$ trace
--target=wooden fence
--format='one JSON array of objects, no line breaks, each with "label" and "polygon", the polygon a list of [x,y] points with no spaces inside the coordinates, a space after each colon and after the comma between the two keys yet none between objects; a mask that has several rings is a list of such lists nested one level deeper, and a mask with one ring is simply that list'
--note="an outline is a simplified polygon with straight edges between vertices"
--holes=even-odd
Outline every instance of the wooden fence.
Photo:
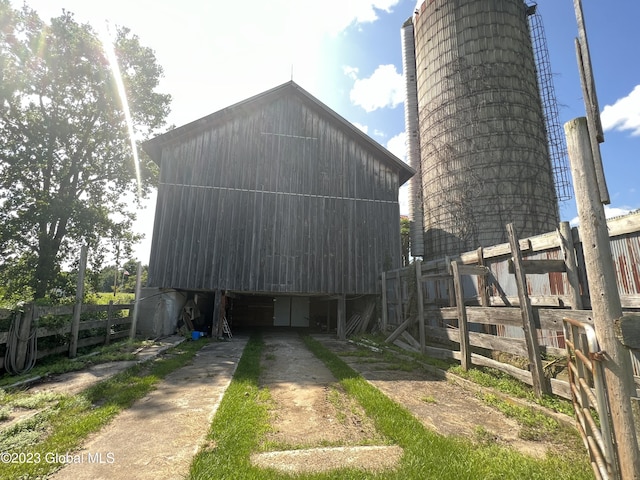
[{"label": "wooden fence", "polygon": [[[465,369],[472,364],[496,368],[534,387],[538,394],[553,393],[566,398],[571,397],[568,383],[554,378],[556,371],[566,355],[562,321],[565,317],[592,324],[588,285],[584,265],[579,230],[563,222],[557,231],[521,240],[517,239],[517,232],[510,232],[511,242],[461,254],[457,257],[425,262],[418,261],[404,269],[385,272],[382,276],[382,327],[389,335],[386,341],[441,359],[457,359]],[[640,308],[640,213],[611,220],[608,223],[619,291],[626,316]],[[630,351],[636,380],[640,384],[640,360],[635,351]]]},{"label": "wooden fence", "polygon": [[[33,327],[27,336],[35,336],[36,360],[50,355],[69,352],[77,348],[101,344],[108,345],[111,341],[130,336],[130,326],[132,322],[133,304],[115,304],[111,302],[107,305],[92,305],[86,304],[80,306],[81,320],[77,329],[73,328],[71,317],[74,313],[75,305],[53,306],[39,306],[31,304],[25,305],[21,311],[15,312],[4,310],[0,310],[0,319],[7,320],[13,320],[14,314],[23,318],[31,317],[30,323]],[[7,344],[10,340],[8,331],[0,332],[0,351],[6,351]],[[49,339],[51,343],[59,343],[58,345],[41,348],[44,339]],[[5,354],[0,357],[0,370],[5,368]],[[51,321],[51,317],[58,317],[58,321]],[[39,323],[49,324],[49,326],[38,326]],[[121,316],[116,312],[122,312],[127,316]],[[106,318],[94,318],[102,315]],[[27,338],[23,338],[23,344]]]}]

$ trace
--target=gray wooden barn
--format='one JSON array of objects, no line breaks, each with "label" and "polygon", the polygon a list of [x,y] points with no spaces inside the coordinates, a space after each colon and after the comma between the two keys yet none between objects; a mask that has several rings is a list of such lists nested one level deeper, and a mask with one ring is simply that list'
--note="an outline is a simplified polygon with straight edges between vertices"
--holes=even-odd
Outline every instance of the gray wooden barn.
[{"label": "gray wooden barn", "polygon": [[[154,288],[175,306],[193,297],[202,313],[202,321],[216,324],[224,305],[235,326],[309,326],[324,325],[341,333],[348,310],[362,307],[354,300],[378,293],[380,272],[401,265],[398,188],[414,174],[414,170],[295,83],[288,82],[143,143],[143,148],[161,168],[146,297],[152,297]],[[173,319],[156,320],[145,330],[158,334],[176,327]]]}]

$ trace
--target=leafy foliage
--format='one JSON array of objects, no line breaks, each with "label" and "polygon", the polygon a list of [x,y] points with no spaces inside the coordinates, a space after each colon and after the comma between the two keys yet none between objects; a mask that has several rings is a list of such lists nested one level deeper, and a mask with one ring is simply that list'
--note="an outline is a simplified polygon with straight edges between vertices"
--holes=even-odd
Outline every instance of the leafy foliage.
[{"label": "leafy foliage", "polygon": [[[90,25],[77,23],[71,13],[65,11],[46,25],[29,6],[15,11],[7,0],[0,0],[0,280],[13,278],[16,285],[3,284],[0,296],[5,297],[21,293],[23,299],[38,298],[46,294],[60,270],[60,265],[76,256],[80,242],[88,242],[94,262],[100,263],[105,240],[121,242],[125,254],[136,239],[131,233],[131,224],[136,216],[129,210],[132,196],[146,196],[156,180],[157,170],[148,157],[141,155],[141,185],[137,183],[125,118],[103,45]],[[141,45],[138,38],[125,28],[116,28],[113,42],[128,99],[137,139],[146,139],[163,127],[169,108],[170,96],[155,92],[163,70],[156,62],[153,51]]]},{"label": "leafy foliage", "polygon": [[401,216],[400,219],[401,248],[402,256],[402,266],[405,267],[409,265],[411,261],[410,252],[410,222],[409,218],[405,216]]}]

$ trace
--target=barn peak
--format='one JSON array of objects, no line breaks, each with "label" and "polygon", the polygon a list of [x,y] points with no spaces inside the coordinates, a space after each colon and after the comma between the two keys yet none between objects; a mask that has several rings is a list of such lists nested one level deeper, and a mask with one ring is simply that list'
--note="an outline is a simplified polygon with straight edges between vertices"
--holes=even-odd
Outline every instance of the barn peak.
[{"label": "barn peak", "polygon": [[143,143],[142,148],[156,164],[160,165],[163,147],[179,144],[204,131],[215,126],[252,113],[261,107],[284,97],[295,97],[308,107],[314,110],[358,142],[365,148],[374,152],[389,166],[397,170],[399,174],[400,185],[405,183],[416,171],[369,136],[356,127],[350,122],[308,92],[292,80],[277,86],[169,131]]}]

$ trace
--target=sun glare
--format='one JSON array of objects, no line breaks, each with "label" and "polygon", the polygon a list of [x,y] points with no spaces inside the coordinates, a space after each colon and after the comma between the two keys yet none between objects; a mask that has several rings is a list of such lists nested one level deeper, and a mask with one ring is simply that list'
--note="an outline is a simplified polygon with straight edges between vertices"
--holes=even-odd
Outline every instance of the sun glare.
[{"label": "sun glare", "polygon": [[139,199],[141,196],[141,177],[140,166],[134,134],[134,129],[126,92],[123,81],[118,61],[110,34],[108,22],[105,22],[105,27],[99,37],[108,60],[120,99],[127,126],[134,164],[137,183],[137,193]]}]

